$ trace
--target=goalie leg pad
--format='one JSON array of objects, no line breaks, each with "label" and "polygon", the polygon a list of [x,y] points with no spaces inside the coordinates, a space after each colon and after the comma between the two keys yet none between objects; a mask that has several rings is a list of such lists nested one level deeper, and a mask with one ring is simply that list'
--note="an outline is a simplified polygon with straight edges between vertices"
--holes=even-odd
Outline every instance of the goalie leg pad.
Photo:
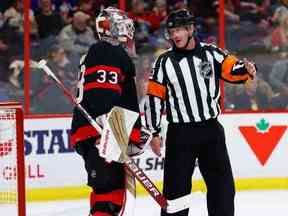
[{"label": "goalie leg pad", "polygon": [[110,216],[117,216],[120,211],[124,201],[124,190],[122,189],[118,189],[120,190],[115,190],[111,192],[107,193],[101,193],[91,192],[90,197],[90,214],[93,216],[100,216],[104,214],[105,215],[106,214]]},{"label": "goalie leg pad", "polygon": [[110,192],[117,189],[126,187],[125,186],[125,172],[123,164],[118,163],[114,162],[108,163],[103,158],[99,156],[98,151],[98,149],[94,146],[94,142],[93,145],[88,145],[89,150],[86,150],[86,154],[83,156],[85,163],[85,168],[87,172],[88,178],[88,185],[93,188],[97,189],[98,192],[101,191],[101,193],[105,193]]}]

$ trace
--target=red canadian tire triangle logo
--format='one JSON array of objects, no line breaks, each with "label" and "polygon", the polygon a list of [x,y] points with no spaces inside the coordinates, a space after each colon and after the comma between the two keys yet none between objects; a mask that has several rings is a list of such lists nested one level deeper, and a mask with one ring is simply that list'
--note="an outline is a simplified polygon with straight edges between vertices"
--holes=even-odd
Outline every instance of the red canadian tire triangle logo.
[{"label": "red canadian tire triangle logo", "polygon": [[282,137],[286,130],[287,126],[280,125],[276,125],[270,126],[269,121],[268,123],[265,119],[261,119],[260,121],[256,123],[256,126],[240,126],[239,129],[242,134],[257,158],[263,167],[264,166]]}]

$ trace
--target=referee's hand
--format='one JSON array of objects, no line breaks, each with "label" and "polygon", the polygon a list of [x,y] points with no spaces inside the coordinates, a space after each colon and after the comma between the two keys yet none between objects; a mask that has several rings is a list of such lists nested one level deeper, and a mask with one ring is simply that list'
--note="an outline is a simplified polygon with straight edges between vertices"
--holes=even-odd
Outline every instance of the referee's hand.
[{"label": "referee's hand", "polygon": [[254,62],[249,61],[245,58],[243,59],[244,65],[247,71],[250,75],[252,78],[253,80],[256,76],[256,68]]},{"label": "referee's hand", "polygon": [[150,143],[151,148],[154,153],[158,156],[161,156],[161,143],[162,141],[160,137],[158,136],[154,137],[153,137]]}]

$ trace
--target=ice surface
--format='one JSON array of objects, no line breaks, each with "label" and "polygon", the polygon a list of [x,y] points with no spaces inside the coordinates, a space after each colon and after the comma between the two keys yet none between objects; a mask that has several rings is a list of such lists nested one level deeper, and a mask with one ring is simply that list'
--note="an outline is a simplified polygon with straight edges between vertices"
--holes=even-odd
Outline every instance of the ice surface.
[{"label": "ice surface", "polygon": [[[253,191],[237,192],[235,203],[235,216],[253,216],[257,215],[266,216],[288,216],[288,190],[278,190],[276,191]],[[88,207],[89,203],[88,200],[74,200],[76,201],[41,202],[27,203],[27,216],[88,216]],[[160,209],[152,198],[147,196],[143,197],[137,197],[136,210],[135,216],[159,216]],[[193,196],[189,215],[194,216],[194,215],[201,216],[207,216],[205,196],[205,193],[196,192]],[[9,209],[6,204],[5,206],[0,204],[0,208],[1,216],[15,216],[9,213]]]}]

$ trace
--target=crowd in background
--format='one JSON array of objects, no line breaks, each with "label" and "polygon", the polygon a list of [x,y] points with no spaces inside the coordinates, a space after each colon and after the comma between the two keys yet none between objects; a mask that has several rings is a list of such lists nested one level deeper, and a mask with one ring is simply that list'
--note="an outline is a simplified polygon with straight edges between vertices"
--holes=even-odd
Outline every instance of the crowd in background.
[{"label": "crowd in background", "polygon": [[[225,0],[225,38],[226,48],[241,57],[246,57],[255,61],[258,67],[257,88],[253,88],[248,84],[243,86],[225,85],[224,105],[225,110],[252,110],[275,109],[288,109],[288,9],[282,6],[275,0]],[[97,36],[95,26],[95,18],[104,7],[118,5],[118,0],[31,0],[31,8],[29,12],[30,28],[30,44],[31,60],[38,61],[43,58],[47,59],[50,67],[72,92],[76,92],[76,85],[79,61],[80,57],[86,53],[91,44],[97,42]],[[187,8],[195,14],[196,18],[197,36],[201,41],[209,43],[218,43],[218,16],[219,4],[217,0],[126,0],[128,14],[134,21],[136,29],[135,40],[136,55],[134,58],[137,69],[137,86],[140,104],[145,95],[147,81],[155,58],[165,49],[170,48],[170,44],[164,37],[164,24],[166,15],[173,9]],[[24,81],[23,67],[24,51],[24,29],[23,0],[8,0],[0,3],[0,101],[9,100],[24,101],[23,85]],[[72,107],[69,102],[51,80],[36,68],[31,67],[30,80],[30,97],[31,105],[30,112],[35,113],[71,113]]]}]

